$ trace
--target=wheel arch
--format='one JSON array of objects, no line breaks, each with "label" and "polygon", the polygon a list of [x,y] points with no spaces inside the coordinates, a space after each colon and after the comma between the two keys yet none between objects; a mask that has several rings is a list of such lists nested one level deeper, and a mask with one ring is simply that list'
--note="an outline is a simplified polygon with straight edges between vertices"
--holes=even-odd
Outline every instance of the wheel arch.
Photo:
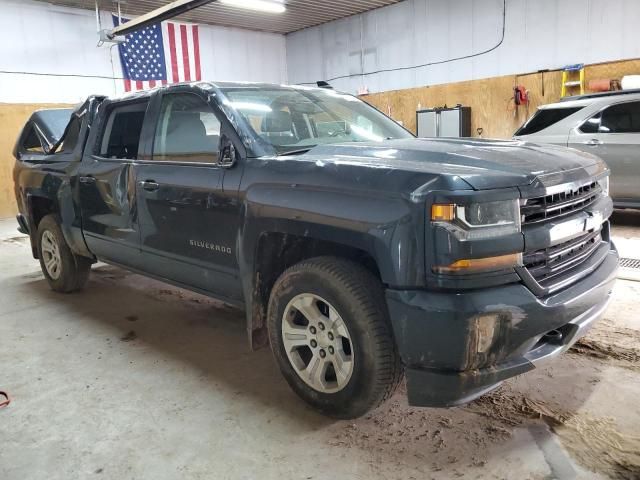
[{"label": "wheel arch", "polygon": [[325,235],[309,235],[309,229],[285,229],[265,229],[257,235],[253,243],[242,250],[251,252],[251,257],[244,259],[243,287],[245,296],[247,328],[250,345],[254,350],[268,345],[268,335],[266,329],[266,321],[267,307],[272,288],[281,274],[290,267],[304,260],[324,256],[332,256],[346,259],[361,265],[383,284],[385,283],[385,265],[381,265],[375,253],[372,242],[364,242],[351,232],[334,232],[328,240]]}]

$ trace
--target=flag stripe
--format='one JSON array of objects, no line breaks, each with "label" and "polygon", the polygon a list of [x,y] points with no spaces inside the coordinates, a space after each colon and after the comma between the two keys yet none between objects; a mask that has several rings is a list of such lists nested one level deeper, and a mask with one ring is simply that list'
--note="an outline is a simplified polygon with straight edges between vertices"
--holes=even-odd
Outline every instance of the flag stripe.
[{"label": "flag stripe", "polygon": [[200,81],[202,76],[201,75],[200,54],[199,39],[199,28],[197,24],[192,27],[193,41],[194,48],[195,70],[195,76],[197,81]]},{"label": "flag stripe", "polygon": [[131,82],[131,80],[127,79],[124,80],[125,92],[130,92],[132,87]]},{"label": "flag stripe", "polygon": [[177,83],[181,80],[179,80],[178,64],[176,47],[176,43],[175,28],[173,23],[168,23],[168,28],[170,49],[171,65],[172,77],[173,83]]},{"label": "flag stripe", "polygon": [[190,81],[195,81],[196,77],[196,71],[194,51],[193,36],[193,27],[188,25],[187,30],[187,45],[188,59],[189,67]]},{"label": "flag stripe", "polygon": [[156,81],[154,80],[150,80],[149,83],[149,88],[154,88],[156,85]]},{"label": "flag stripe", "polygon": [[143,82],[141,81],[136,81],[136,89],[139,90],[143,90],[144,88]]},{"label": "flag stripe", "polygon": [[177,61],[176,66],[177,64],[177,74],[179,81],[184,81],[185,77],[184,76],[184,63],[182,59],[183,55],[182,53],[183,47],[182,42],[182,38],[179,32],[179,26],[176,27],[175,37],[176,53]]},{"label": "flag stripe", "polygon": [[190,67],[189,56],[189,49],[187,31],[187,25],[181,25],[180,28],[181,34],[182,56],[183,65],[184,71],[184,75],[185,81],[191,81]]}]

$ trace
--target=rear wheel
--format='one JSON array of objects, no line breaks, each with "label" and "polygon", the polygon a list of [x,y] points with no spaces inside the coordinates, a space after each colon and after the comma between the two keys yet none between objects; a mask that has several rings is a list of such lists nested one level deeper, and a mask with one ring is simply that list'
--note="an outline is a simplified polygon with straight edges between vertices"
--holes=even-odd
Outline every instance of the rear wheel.
[{"label": "rear wheel", "polygon": [[325,414],[340,418],[355,418],[376,407],[392,395],[400,381],[402,370],[393,339],[382,286],[372,274],[358,264],[334,257],[321,257],[301,262],[285,271],[277,281],[272,291],[268,314],[269,335],[274,355],[285,378],[296,393],[308,403]]},{"label": "rear wheel", "polygon": [[88,280],[92,261],[85,257],[74,255],[67,244],[55,215],[47,215],[39,222],[37,234],[37,248],[42,271],[50,286],[55,291],[67,293],[82,289]]}]

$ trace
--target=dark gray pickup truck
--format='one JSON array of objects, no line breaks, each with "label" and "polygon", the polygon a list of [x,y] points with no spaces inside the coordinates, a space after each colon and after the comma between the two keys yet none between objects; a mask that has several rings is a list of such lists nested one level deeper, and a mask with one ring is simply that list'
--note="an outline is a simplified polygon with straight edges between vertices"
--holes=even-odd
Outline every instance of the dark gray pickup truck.
[{"label": "dark gray pickup truck", "polygon": [[285,378],[298,395],[325,414],[344,418],[360,416],[389,397],[406,374],[409,403],[422,406],[450,406],[467,402],[568,349],[607,308],[619,258],[608,233],[612,202],[608,195],[608,167],[597,157],[570,149],[517,142],[462,139],[418,139],[383,114],[354,97],[326,89],[238,83],[200,83],[171,86],[112,99],[93,96],[77,109],[35,112],[16,143],[15,191],[19,206],[19,229],[30,235],[33,254],[54,291],[70,292],[84,287],[94,261],[106,262],[223,300],[245,309],[249,341],[253,349],[269,344]]}]

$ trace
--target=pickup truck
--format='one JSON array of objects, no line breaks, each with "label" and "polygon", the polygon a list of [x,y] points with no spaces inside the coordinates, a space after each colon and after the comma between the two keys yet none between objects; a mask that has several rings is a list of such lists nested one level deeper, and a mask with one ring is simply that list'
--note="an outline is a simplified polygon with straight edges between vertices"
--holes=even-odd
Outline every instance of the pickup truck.
[{"label": "pickup truck", "polygon": [[74,292],[86,284],[92,263],[103,261],[244,308],[249,344],[255,349],[269,344],[284,378],[300,397],[321,412],[339,418],[355,418],[386,401],[405,376],[410,405],[446,407],[466,403],[568,349],[600,317],[609,302],[619,258],[610,238],[609,219],[612,212],[607,167],[598,157],[571,149],[512,141],[461,139],[420,139],[360,99],[330,89],[261,84],[199,82],[162,87],[117,98],[92,97],[76,109],[36,112],[26,125],[15,146],[15,193],[19,204],[18,229],[30,235],[32,251],[53,291]]}]

